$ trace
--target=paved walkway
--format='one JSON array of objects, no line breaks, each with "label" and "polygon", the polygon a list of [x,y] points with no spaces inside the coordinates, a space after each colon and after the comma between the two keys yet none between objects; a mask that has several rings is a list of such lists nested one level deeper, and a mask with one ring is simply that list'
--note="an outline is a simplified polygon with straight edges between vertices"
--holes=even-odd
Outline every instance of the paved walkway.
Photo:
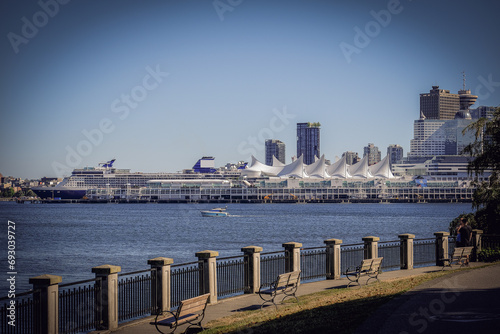
[{"label": "paved walkway", "polygon": [[[500,264],[495,265],[470,271],[463,271],[428,282],[402,296],[396,298],[379,309],[358,329],[357,333],[436,333],[446,330],[453,334],[479,332],[489,332],[484,329],[494,325],[499,329],[500,323]],[[241,295],[233,298],[222,299],[216,304],[207,307],[204,325],[213,320],[228,316],[240,311],[260,307],[261,301],[258,295]],[[299,296],[334,288],[346,287],[347,279],[325,280],[301,284],[297,294]],[[155,326],[150,324],[151,317],[122,325],[113,333],[122,334],[148,333],[152,334],[157,333]],[[383,273],[378,277],[382,280],[389,280],[397,278],[409,277],[442,269],[433,266],[408,270],[397,270]],[[185,326],[177,329],[176,334],[184,331]],[[471,263],[471,267],[477,267],[483,263]]]}]

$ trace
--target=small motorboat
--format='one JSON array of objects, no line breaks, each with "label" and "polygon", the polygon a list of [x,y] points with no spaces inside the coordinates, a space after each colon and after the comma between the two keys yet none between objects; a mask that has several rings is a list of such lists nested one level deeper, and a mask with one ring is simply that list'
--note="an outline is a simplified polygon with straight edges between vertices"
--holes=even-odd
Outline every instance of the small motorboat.
[{"label": "small motorboat", "polygon": [[227,207],[225,208],[214,208],[210,210],[207,210],[201,211],[201,213],[203,217],[224,217],[228,216],[228,213],[226,211]]}]

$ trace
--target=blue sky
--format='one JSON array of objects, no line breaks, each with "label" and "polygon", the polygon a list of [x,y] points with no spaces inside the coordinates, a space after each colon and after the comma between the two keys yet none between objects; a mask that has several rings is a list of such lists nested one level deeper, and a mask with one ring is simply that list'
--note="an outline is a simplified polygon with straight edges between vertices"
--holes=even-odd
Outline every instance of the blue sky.
[{"label": "blue sky", "polygon": [[0,174],[21,177],[61,176],[76,167],[91,166],[116,157],[115,167],[147,172],[162,171],[174,172],[190,167],[203,155],[215,156],[217,166],[248,159],[252,153],[264,161],[264,139],[271,137],[285,142],[287,161],[296,153],[296,122],[321,122],[321,153],[333,161],[345,151],[355,151],[362,155],[363,147],[372,142],[385,154],[388,144],[400,144],[407,154],[413,133],[413,121],[419,117],[419,94],[430,91],[432,84],[456,93],[462,86],[462,71],[466,72],[468,88],[480,97],[475,105],[500,105],[500,50],[498,20],[500,5],[497,1],[365,1],[249,0],[75,1],[59,0],[23,1],[5,0],[0,5],[1,100]]}]

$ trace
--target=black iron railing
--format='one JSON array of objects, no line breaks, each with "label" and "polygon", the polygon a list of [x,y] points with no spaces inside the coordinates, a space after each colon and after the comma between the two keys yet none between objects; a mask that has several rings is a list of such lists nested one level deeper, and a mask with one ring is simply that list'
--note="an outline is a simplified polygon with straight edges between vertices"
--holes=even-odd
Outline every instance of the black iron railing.
[{"label": "black iron railing", "polygon": [[390,270],[396,269],[400,267],[400,251],[401,247],[399,239],[398,241],[386,241],[378,243],[378,257],[383,257],[382,265],[382,269],[392,269]]},{"label": "black iron railing", "polygon": [[86,332],[99,328],[102,321],[101,316],[101,312],[97,312],[96,301],[102,299],[102,278],[97,278],[59,285],[59,333],[64,334],[68,334]]},{"label": "black iron railing", "polygon": [[486,234],[481,236],[481,248],[484,249],[488,248],[495,249],[496,249],[500,248],[500,235],[488,235]]},{"label": "black iron railing", "polygon": [[0,298],[0,332],[7,334],[29,334],[36,333],[40,323],[40,310],[38,302],[40,300],[37,295],[41,292],[38,290],[17,294],[11,298],[8,296]]},{"label": "black iron railing", "polygon": [[119,290],[118,297],[118,321],[121,322],[146,315],[150,315],[156,311],[156,267],[144,270],[127,273],[119,274],[118,289]]},{"label": "black iron railing", "polygon": [[218,259],[217,264],[217,295],[220,297],[225,296],[232,295],[244,292],[244,256],[235,256],[233,257],[227,257]]},{"label": "black iron railing", "polygon": [[341,273],[345,273],[349,267],[353,269],[358,266],[359,266],[361,262],[364,258],[364,244],[347,244],[345,245],[341,245]]},{"label": "black iron railing", "polygon": [[285,273],[285,258],[284,251],[278,251],[272,252],[262,253],[260,261],[261,263],[261,285],[265,286],[269,286],[279,275]]},{"label": "black iron railing", "polygon": [[425,239],[414,239],[413,245],[414,267],[420,267],[428,265],[436,264],[436,238],[427,238]]},{"label": "black iron railing", "polygon": [[180,303],[183,300],[195,297],[200,295],[200,286],[202,282],[200,281],[203,271],[203,261],[198,261],[182,264],[172,265],[171,276],[171,307],[177,307]]},{"label": "black iron railing", "polygon": [[301,281],[313,280],[326,277],[326,249],[325,245],[320,247],[304,248],[301,249],[300,257],[301,265],[300,263],[301,273]]}]

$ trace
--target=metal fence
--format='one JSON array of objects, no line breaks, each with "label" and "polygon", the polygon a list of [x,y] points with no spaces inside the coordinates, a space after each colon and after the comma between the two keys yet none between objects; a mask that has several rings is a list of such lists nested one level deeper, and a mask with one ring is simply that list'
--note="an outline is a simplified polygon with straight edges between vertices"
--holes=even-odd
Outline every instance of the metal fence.
[{"label": "metal fence", "polygon": [[388,269],[392,270],[400,268],[400,259],[401,245],[399,240],[397,241],[387,241],[378,243],[378,257],[383,257],[382,265],[382,269]]},{"label": "metal fence", "polygon": [[218,297],[232,295],[244,292],[244,256],[235,256],[233,257],[220,258],[217,262],[217,293]]},{"label": "metal fence", "polygon": [[364,244],[347,244],[345,245],[341,245],[341,274],[345,273],[349,269],[353,269],[358,266],[359,266],[361,262],[364,258]]},{"label": "metal fence", "polygon": [[176,308],[180,303],[183,300],[195,297],[200,295],[200,286],[203,272],[203,262],[200,261],[176,265],[171,266],[171,306]]},{"label": "metal fence", "polygon": [[283,251],[279,251],[275,252],[261,253],[261,285],[265,286],[269,286],[279,275],[285,272],[285,256]]},{"label": "metal fence", "polygon": [[118,289],[118,321],[121,322],[142,316],[151,314],[155,312],[156,302],[156,268],[152,268],[144,270],[127,273],[119,274]]},{"label": "metal fence", "polygon": [[500,235],[486,235],[486,234],[481,236],[481,243],[482,249],[489,248],[493,249],[498,248],[496,249],[500,248]]},{"label": "metal fence", "polygon": [[311,280],[326,277],[326,246],[321,247],[305,248],[301,249],[300,257],[301,281]]},{"label": "metal fence", "polygon": [[414,261],[414,267],[422,267],[427,265],[431,265],[436,263],[436,238],[428,238],[426,239],[414,239],[413,247]]},{"label": "metal fence", "polygon": [[96,311],[96,300],[102,300],[102,278],[97,278],[59,285],[59,332],[65,334],[86,332],[91,330],[98,329],[102,321],[100,317],[101,313]]},{"label": "metal fence", "polygon": [[[0,298],[0,332],[7,334],[29,334],[36,333],[36,330],[39,326],[41,319],[40,320],[39,306],[37,301],[41,300],[35,296],[41,292],[36,290],[18,294],[13,298],[6,297]],[[12,305],[12,300],[14,303],[14,308]]]}]

